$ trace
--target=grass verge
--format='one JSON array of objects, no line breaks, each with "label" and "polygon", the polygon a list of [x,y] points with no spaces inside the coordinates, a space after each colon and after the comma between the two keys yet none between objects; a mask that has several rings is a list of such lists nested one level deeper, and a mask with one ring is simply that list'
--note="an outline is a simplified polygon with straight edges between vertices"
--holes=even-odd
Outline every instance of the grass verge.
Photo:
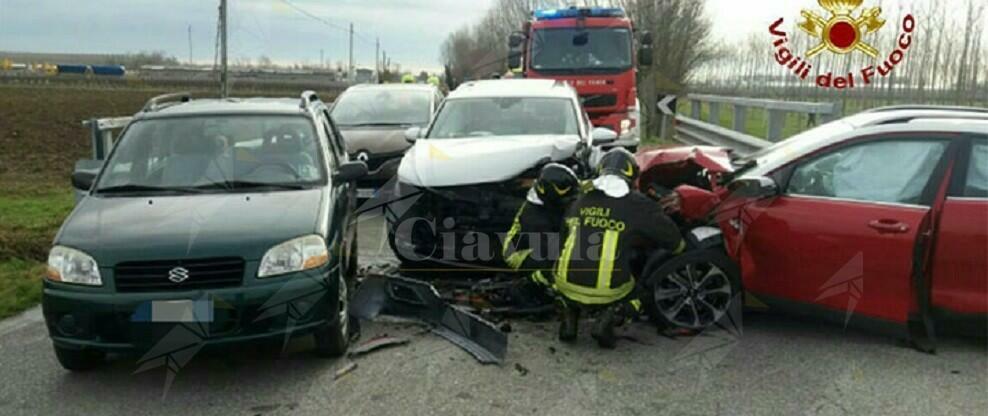
[{"label": "grass verge", "polygon": [[71,211],[73,204],[72,190],[65,186],[55,186],[27,180],[2,180],[0,184],[0,319],[11,316],[38,303],[41,296],[41,281],[44,271],[44,263],[53,238],[65,217]]}]

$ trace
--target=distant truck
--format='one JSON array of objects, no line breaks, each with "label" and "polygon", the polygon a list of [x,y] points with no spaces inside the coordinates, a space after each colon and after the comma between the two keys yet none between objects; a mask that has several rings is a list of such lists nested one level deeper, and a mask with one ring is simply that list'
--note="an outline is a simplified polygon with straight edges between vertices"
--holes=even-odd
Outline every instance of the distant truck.
[{"label": "distant truck", "polygon": [[644,30],[637,33],[623,8],[571,8],[562,9],[535,10],[530,21],[525,23],[522,31],[513,33],[509,39],[509,66],[514,70],[520,68],[524,77],[563,80],[576,88],[582,103],[594,126],[610,128],[619,134],[619,140],[612,146],[623,146],[635,152],[640,142],[639,124],[641,120],[636,87],[637,63],[644,66],[652,65],[652,35]]}]

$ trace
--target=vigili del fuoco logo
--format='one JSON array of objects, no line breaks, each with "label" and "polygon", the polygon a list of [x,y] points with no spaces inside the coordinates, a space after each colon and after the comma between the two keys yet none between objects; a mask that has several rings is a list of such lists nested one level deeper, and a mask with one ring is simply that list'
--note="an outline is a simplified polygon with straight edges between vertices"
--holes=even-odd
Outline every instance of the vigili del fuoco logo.
[{"label": "vigili del fuoco logo", "polygon": [[[802,10],[801,15],[803,20],[797,24],[799,29],[820,42],[805,52],[805,57],[795,54],[790,47],[790,35],[781,29],[785,19],[780,17],[769,27],[769,31],[774,38],[773,45],[775,49],[774,60],[804,81],[809,77],[813,65],[809,60],[822,53],[828,52],[841,55],[860,53],[877,60],[884,53],[877,47],[869,43],[874,34],[886,26],[886,20],[881,17],[882,11],[880,7],[867,7],[858,12],[864,0],[818,0],[818,4],[825,10],[824,14],[813,10]],[[913,14],[907,14],[898,27],[901,31],[897,37],[893,50],[878,65],[866,65],[858,71],[845,74],[834,74],[831,70],[816,77],[816,84],[820,87],[842,89],[870,84],[878,76],[887,77],[904,58],[912,42],[912,34],[917,26]]]}]

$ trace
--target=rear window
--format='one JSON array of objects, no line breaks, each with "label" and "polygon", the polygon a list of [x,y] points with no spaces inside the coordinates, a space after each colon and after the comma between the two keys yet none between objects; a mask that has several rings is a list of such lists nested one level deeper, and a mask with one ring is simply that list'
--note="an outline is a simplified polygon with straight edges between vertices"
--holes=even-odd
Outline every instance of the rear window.
[{"label": "rear window", "polygon": [[982,141],[973,145],[967,173],[966,184],[963,195],[967,197],[973,197],[988,198],[988,143]]},{"label": "rear window", "polygon": [[366,90],[352,90],[343,94],[333,108],[331,114],[334,122],[340,127],[370,125],[426,125],[430,119],[432,95],[431,91],[372,89]]}]

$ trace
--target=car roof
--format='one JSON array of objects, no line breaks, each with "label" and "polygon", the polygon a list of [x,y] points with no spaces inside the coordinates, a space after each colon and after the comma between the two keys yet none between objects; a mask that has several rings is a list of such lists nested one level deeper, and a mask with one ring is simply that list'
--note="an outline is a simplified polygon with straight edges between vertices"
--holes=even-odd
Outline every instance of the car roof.
[{"label": "car roof", "polygon": [[843,119],[846,122],[857,128],[875,125],[899,123],[922,119],[946,118],[967,119],[988,119],[988,108],[921,105],[905,105],[884,107],[867,110]]},{"label": "car roof", "polygon": [[981,113],[978,109],[968,110],[960,110],[945,108],[904,109],[900,108],[894,110],[868,111],[829,123],[792,137],[773,146],[770,152],[756,157],[758,166],[745,175],[764,175],[787,164],[794,159],[852,138],[867,135],[908,132],[935,132],[988,135],[988,113]]},{"label": "car roof", "polygon": [[167,105],[152,111],[143,111],[134,117],[143,119],[178,116],[187,116],[205,114],[217,115],[256,114],[305,115],[305,111],[300,105],[300,99],[296,98],[227,98],[225,99],[198,99]]},{"label": "car roof", "polygon": [[542,79],[499,79],[493,80],[472,81],[462,84],[448,95],[448,99],[495,97],[533,97],[556,98],[576,98],[576,91],[568,84],[561,81]]},{"label": "car roof", "polygon": [[345,91],[374,90],[406,90],[415,91],[432,92],[438,90],[438,88],[429,84],[419,84],[397,83],[392,84],[357,84],[350,87]]}]

